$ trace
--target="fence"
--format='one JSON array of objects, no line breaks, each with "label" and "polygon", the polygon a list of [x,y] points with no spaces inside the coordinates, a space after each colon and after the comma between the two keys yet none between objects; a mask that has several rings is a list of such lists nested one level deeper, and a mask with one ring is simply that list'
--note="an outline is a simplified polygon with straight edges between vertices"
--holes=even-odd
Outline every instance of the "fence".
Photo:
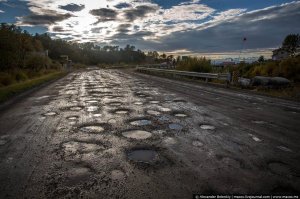
[{"label": "fence", "polygon": [[228,74],[226,73],[204,73],[192,72],[173,70],[159,69],[155,68],[137,67],[136,70],[140,72],[147,73],[155,73],[166,74],[170,74],[174,76],[172,77],[180,76],[184,76],[194,78],[202,78],[206,80],[207,83],[209,79],[227,80]]}]

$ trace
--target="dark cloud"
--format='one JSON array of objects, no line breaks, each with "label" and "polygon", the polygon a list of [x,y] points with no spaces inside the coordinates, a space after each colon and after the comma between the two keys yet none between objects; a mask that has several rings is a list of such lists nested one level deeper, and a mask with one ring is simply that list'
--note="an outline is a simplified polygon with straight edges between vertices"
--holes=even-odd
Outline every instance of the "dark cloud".
[{"label": "dark cloud", "polygon": [[148,14],[154,12],[159,8],[157,7],[145,5],[140,5],[142,6],[138,6],[132,9],[126,10],[125,12],[125,16],[127,20],[132,21],[136,20],[136,19],[145,17]]},{"label": "dark cloud", "polygon": [[83,10],[85,7],[85,5],[81,4],[80,5],[72,3],[71,4],[63,5],[65,6],[61,5],[60,4],[59,8],[65,10],[73,12],[77,12]]},{"label": "dark cloud", "polygon": [[90,15],[91,14],[97,17],[98,19],[98,21],[92,25],[95,25],[99,23],[108,21],[112,21],[116,20],[118,13],[118,12],[112,9],[106,8],[101,8],[99,9],[95,9],[90,11]]},{"label": "dark cloud", "polygon": [[126,3],[124,2],[125,3],[120,3],[114,6],[116,8],[120,9],[132,7],[131,4]]},{"label": "dark cloud", "polygon": [[129,32],[129,28],[133,25],[129,24],[120,24],[118,27],[117,32],[121,33],[125,33]]},{"label": "dark cloud", "polygon": [[55,32],[64,32],[65,31],[63,27],[61,26],[55,26],[51,29]]},{"label": "dark cloud", "polygon": [[[247,38],[245,49],[260,49],[275,48],[281,45],[282,42],[286,35],[293,33],[300,33],[300,28],[299,24],[300,18],[300,2],[295,2],[293,3],[248,13],[237,17],[232,21],[223,22],[201,30],[192,30],[179,32],[175,32],[163,37],[156,41],[146,40],[140,39],[140,37],[135,38],[131,36],[118,35],[129,41],[124,41],[124,43],[130,41],[138,47],[136,48],[149,49],[161,51],[172,51],[180,49],[186,49],[192,52],[199,53],[238,52],[241,50],[243,37]],[[118,42],[116,35],[112,38],[118,45],[122,45],[123,40]]]},{"label": "dark cloud", "polygon": [[93,33],[100,33],[102,29],[105,29],[101,27],[96,27],[98,28],[91,28],[90,32],[91,31]]},{"label": "dark cloud", "polygon": [[67,19],[71,17],[73,17],[73,15],[68,13],[66,14],[62,14],[52,10],[42,10],[40,14],[33,13],[29,15],[25,16],[19,18],[20,21],[18,22],[22,25],[49,25],[54,24],[57,22],[59,22]]}]

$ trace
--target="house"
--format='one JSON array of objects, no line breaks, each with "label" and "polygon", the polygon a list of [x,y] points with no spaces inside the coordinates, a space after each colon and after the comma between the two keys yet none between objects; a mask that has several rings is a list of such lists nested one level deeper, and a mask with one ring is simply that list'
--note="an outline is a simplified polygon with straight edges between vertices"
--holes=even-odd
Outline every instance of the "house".
[{"label": "house", "polygon": [[288,58],[290,55],[291,54],[290,51],[284,48],[278,48],[280,49],[273,50],[272,60],[280,60]]}]

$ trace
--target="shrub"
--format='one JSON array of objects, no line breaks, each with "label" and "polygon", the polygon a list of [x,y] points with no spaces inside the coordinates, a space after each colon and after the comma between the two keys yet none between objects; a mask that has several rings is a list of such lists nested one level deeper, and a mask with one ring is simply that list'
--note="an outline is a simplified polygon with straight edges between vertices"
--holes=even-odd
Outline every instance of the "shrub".
[{"label": "shrub", "polygon": [[16,71],[14,75],[15,75],[15,80],[19,82],[19,81],[23,81],[28,79],[28,76],[22,71]]},{"label": "shrub", "polygon": [[212,71],[212,68],[210,60],[208,60],[204,57],[199,58],[195,57],[188,57],[183,60],[180,61],[177,65],[176,69],[180,70],[189,71],[198,72],[202,72],[207,73]]},{"label": "shrub", "polygon": [[5,86],[7,86],[15,82],[15,80],[13,76],[7,73],[0,73],[0,85]]}]

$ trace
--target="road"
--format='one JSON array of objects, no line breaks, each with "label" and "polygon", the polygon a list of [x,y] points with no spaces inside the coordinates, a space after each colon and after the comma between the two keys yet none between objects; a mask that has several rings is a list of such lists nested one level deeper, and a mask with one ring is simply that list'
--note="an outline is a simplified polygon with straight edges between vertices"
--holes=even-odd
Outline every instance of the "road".
[{"label": "road", "polygon": [[88,70],[83,72],[74,72],[34,93],[0,113],[0,198],[192,198],[192,193],[225,193],[230,194],[241,193],[245,194],[292,193],[300,192],[300,103],[262,96],[253,93],[190,83],[156,77],[124,70]]}]

